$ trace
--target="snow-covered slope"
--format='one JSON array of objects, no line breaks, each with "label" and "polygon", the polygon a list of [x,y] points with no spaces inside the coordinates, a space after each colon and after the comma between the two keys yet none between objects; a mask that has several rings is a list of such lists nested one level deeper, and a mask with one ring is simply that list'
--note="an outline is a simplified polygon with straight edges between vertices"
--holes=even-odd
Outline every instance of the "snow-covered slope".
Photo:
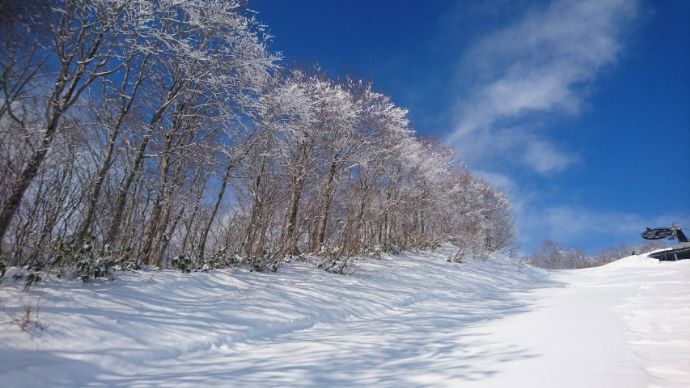
[{"label": "snow-covered slope", "polygon": [[[273,273],[223,272],[198,273],[152,272],[122,273],[117,281],[86,285],[52,279],[25,295],[19,285],[0,286],[0,377],[3,386],[352,386],[451,386],[600,387],[684,386],[688,381],[690,263],[661,263],[641,257],[628,258],[601,268],[553,273],[521,266],[504,257],[458,264],[446,262],[454,247],[445,246],[434,253],[408,253],[400,256],[360,261],[353,275],[336,276],[302,263],[292,263]],[[39,320],[45,329],[34,328],[25,334],[11,319],[23,309],[22,301],[41,294]]]},{"label": "snow-covered slope", "polygon": [[501,367],[501,372],[494,378],[466,386],[583,387],[690,387],[690,261],[662,262],[643,256],[631,256],[598,268],[562,271],[552,273],[552,279],[565,284],[563,288],[535,290],[523,296],[535,301],[530,312],[495,321],[468,331],[488,333],[487,340],[510,343],[517,347],[529,349],[536,357],[531,360],[517,360]]},{"label": "snow-covered slope", "polygon": [[[33,336],[21,332],[15,324],[4,324],[0,333],[0,376],[14,386],[95,384],[118,385],[216,385],[254,383],[281,385],[368,383],[414,383],[425,373],[463,377],[480,377],[488,371],[473,367],[468,358],[485,350],[456,334],[464,327],[485,320],[496,319],[529,308],[509,293],[545,284],[545,272],[524,268],[520,270],[508,260],[475,261],[459,264],[445,261],[455,249],[446,245],[434,253],[421,253],[361,261],[350,276],[334,275],[302,263],[291,263],[275,273],[223,272],[182,274],[177,272],[122,273],[116,281],[85,285],[75,282],[51,281],[32,290],[32,295],[41,295],[39,319],[46,330],[32,330]],[[0,287],[0,301],[5,319],[21,311],[23,296],[20,285]],[[455,369],[460,361],[468,367]],[[450,350],[464,357],[451,357]],[[498,357],[498,354],[486,354],[481,357]]]}]

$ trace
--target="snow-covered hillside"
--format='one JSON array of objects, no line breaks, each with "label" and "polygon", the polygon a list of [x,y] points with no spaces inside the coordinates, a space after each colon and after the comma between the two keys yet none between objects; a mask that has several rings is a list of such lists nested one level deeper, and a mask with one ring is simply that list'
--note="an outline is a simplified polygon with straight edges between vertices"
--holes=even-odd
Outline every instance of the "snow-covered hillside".
[{"label": "snow-covered hillside", "polygon": [[663,262],[643,256],[631,256],[601,267],[553,272],[551,278],[565,287],[539,289],[524,295],[534,302],[527,313],[514,315],[467,330],[471,333],[488,333],[483,340],[511,344],[522,349],[528,349],[534,358],[515,360],[500,366],[494,378],[479,382],[476,386],[501,387],[517,386],[532,387],[690,387],[690,260],[674,262]]},{"label": "snow-covered hillside", "polygon": [[[636,256],[599,268],[549,274],[502,258],[458,264],[445,261],[455,248],[446,245],[434,253],[408,253],[400,256],[360,261],[351,276],[337,276],[296,261],[281,268],[277,273],[217,272],[204,273],[148,272],[122,273],[116,281],[85,285],[52,279],[24,294],[19,283],[0,286],[0,376],[3,386],[258,386],[519,386],[540,387],[687,386],[690,382],[688,356],[690,349],[690,262],[662,263]],[[39,327],[23,333],[12,319],[23,310],[24,301],[40,296]]]}]

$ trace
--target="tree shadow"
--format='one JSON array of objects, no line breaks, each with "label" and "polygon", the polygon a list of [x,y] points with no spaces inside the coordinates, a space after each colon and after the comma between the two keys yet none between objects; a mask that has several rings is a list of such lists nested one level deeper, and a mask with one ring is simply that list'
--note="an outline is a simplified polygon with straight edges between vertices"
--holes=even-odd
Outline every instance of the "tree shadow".
[{"label": "tree shadow", "polygon": [[[50,352],[31,350],[11,349],[0,347],[0,380],[0,384],[4,387],[37,387],[46,386],[63,387],[74,386],[76,382],[80,385],[87,385],[91,382],[96,381],[107,372],[92,362],[80,360],[76,357],[70,357]],[[12,378],[9,382],[7,377],[12,372],[16,372],[18,369],[23,373],[12,373]]]}]

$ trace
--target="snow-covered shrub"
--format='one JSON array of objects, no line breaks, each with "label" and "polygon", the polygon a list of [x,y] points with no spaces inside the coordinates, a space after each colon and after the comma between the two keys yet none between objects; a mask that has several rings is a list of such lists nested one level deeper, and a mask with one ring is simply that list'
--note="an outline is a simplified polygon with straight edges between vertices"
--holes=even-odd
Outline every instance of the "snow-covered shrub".
[{"label": "snow-covered shrub", "polygon": [[0,282],[4,279],[8,282],[13,283],[20,282],[24,281],[24,289],[26,292],[29,288],[43,280],[42,276],[43,272],[36,268],[27,265],[21,268],[17,267],[10,267],[6,268],[4,272],[2,277],[0,278]]},{"label": "snow-covered shrub", "polygon": [[382,249],[384,250],[382,251],[389,253],[393,255],[399,255],[402,251],[401,247],[397,244],[384,244]]},{"label": "snow-covered shrub", "polygon": [[227,247],[222,247],[219,251],[215,252],[211,257],[205,257],[201,259],[201,266],[198,270],[205,271],[216,269],[221,267],[226,266],[226,261],[225,259]]},{"label": "snow-covered shrub", "polygon": [[38,283],[42,280],[41,275],[35,272],[31,272],[26,276],[26,280],[24,288],[25,292],[27,290],[34,285]]},{"label": "snow-covered shrub", "polygon": [[458,249],[455,253],[449,256],[447,260],[448,262],[463,263],[464,251],[463,249]]},{"label": "snow-covered shrub", "polygon": [[249,259],[248,262],[251,271],[259,272],[263,272],[270,269],[270,271],[275,272],[278,270],[279,262],[279,258],[272,255],[257,255]]},{"label": "snow-covered shrub", "polygon": [[480,260],[488,260],[490,256],[491,252],[484,248],[475,244],[470,245],[461,247],[458,251],[448,258],[447,262],[451,262],[462,263],[467,259]]},{"label": "snow-covered shrub", "polygon": [[289,263],[293,261],[305,263],[309,261],[308,257],[309,256],[304,253],[300,253],[296,255],[290,255],[284,260]]},{"label": "snow-covered shrub", "polygon": [[416,247],[417,249],[422,250],[426,250],[433,251],[437,249],[440,245],[441,244],[431,241],[423,241],[419,243],[418,243]]},{"label": "snow-covered shrub", "polygon": [[375,245],[373,249],[369,252],[370,255],[378,259],[382,259],[384,254],[384,252],[381,247],[380,245]]},{"label": "snow-covered shrub", "polygon": [[229,266],[238,266],[242,265],[245,261],[245,259],[237,253],[231,255],[228,260],[227,262]]},{"label": "snow-covered shrub", "polygon": [[112,271],[131,271],[140,270],[146,266],[143,261],[139,259],[121,258],[116,258],[114,262],[115,263],[112,267]]},{"label": "snow-covered shrub", "polygon": [[171,264],[173,268],[179,270],[184,273],[190,273],[192,269],[192,261],[190,257],[183,255],[178,255],[173,258]]},{"label": "snow-covered shrub", "polygon": [[90,280],[104,278],[112,279],[112,270],[115,265],[115,260],[111,257],[99,257],[95,258],[87,256],[83,257],[77,262],[76,267],[75,276],[86,282]]},{"label": "snow-covered shrub", "polygon": [[109,244],[105,244],[103,251],[103,255],[107,257],[113,257],[113,261],[114,263],[112,267],[112,271],[130,271],[139,270],[145,267],[145,263],[139,258],[132,255],[132,251],[131,248],[127,248],[120,251],[113,251]]},{"label": "snow-covered shrub", "polygon": [[224,246],[211,256],[205,257],[195,264],[195,270],[200,271],[207,271],[221,268],[236,267],[240,266],[246,261],[237,253],[230,254],[228,246]]},{"label": "snow-covered shrub", "polygon": [[321,259],[316,267],[322,268],[328,272],[338,274],[350,274],[354,260],[352,256],[345,253],[338,247],[323,245],[318,254]]},{"label": "snow-covered shrub", "polygon": [[102,251],[95,249],[94,244],[95,238],[92,236],[88,236],[80,243],[76,241],[64,240],[56,241],[53,259],[49,267],[58,269],[58,276],[70,275],[85,282],[95,279],[99,279],[103,278],[112,279],[113,271],[123,267],[123,260],[119,260],[114,257],[108,246],[104,247]]}]

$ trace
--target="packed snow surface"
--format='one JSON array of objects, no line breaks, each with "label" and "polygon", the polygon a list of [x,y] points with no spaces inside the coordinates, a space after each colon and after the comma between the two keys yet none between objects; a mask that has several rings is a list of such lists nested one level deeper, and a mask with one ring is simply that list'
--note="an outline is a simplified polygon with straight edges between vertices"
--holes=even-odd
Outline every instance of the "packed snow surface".
[{"label": "packed snow surface", "polygon": [[[690,387],[690,261],[662,262],[636,255],[599,268],[547,273],[501,257],[455,263],[445,261],[455,250],[448,244],[435,252],[406,253],[400,256],[360,260],[350,275],[333,275],[301,261],[288,264],[275,273],[252,273],[243,270],[185,274],[167,271],[121,273],[116,281],[87,284],[50,278],[27,293],[6,278],[0,288],[0,380],[2,386],[327,386],[594,387]],[[39,301],[38,326],[30,325],[25,333],[15,321],[27,305]]]}]

